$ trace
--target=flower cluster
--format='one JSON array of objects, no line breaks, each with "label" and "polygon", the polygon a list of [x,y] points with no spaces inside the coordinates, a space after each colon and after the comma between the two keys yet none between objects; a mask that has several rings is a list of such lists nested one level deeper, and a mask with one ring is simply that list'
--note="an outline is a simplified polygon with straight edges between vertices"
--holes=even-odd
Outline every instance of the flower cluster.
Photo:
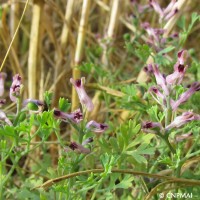
[{"label": "flower cluster", "polygon": [[[160,104],[165,112],[172,110],[172,112],[176,111],[180,105],[188,100],[195,92],[200,90],[200,82],[195,82],[183,93],[175,100],[172,98],[174,91],[174,87],[177,85],[181,84],[182,81],[185,73],[188,67],[185,63],[188,56],[188,52],[186,50],[182,50],[178,53],[177,57],[178,57],[176,64],[174,66],[174,72],[171,74],[167,76],[161,74],[158,68],[158,65],[148,65],[145,70],[149,73],[153,73],[155,77],[157,85],[158,86],[153,86],[149,88],[149,92],[156,101],[156,102]],[[183,112],[182,115],[175,117],[173,121],[169,124],[165,124],[165,128],[163,128],[161,123],[157,122],[144,122],[143,125],[143,129],[152,129],[156,128],[163,129],[167,131],[173,128],[178,128],[191,121],[198,120],[200,120],[200,115],[196,114],[191,111],[186,111],[188,112]]]},{"label": "flower cluster", "polygon": [[[72,78],[71,77],[70,81],[75,88],[79,97],[80,102],[83,108],[85,108],[89,111],[92,111],[94,107],[94,106],[91,99],[90,98],[87,94],[85,90],[84,85],[85,78],[81,77],[83,78],[75,80]],[[63,112],[58,109],[54,109],[54,116],[58,119],[65,122],[69,122],[73,123],[78,124],[83,120],[84,116],[80,108],[78,108],[78,109],[71,113]],[[94,140],[90,138],[89,138],[81,144],[79,144],[75,142],[71,142],[69,146],[64,150],[69,151],[70,149],[72,150],[79,153],[83,153],[85,154],[90,152],[90,150],[84,147],[87,144],[92,142]],[[91,131],[97,133],[101,133],[105,132],[108,128],[108,125],[103,123],[97,123],[96,121],[92,120],[85,125],[86,130]]]},{"label": "flower cluster", "polygon": [[[10,88],[10,100],[16,103],[17,99],[20,95],[22,91],[23,86],[22,86],[21,82],[21,78],[19,74],[18,74],[13,77],[13,81]],[[7,74],[3,72],[1,72],[0,75],[0,96],[1,98],[4,94],[4,88],[5,80],[7,76]],[[0,120],[5,122],[7,125],[11,126],[12,124],[12,123],[7,117],[5,113],[1,110],[0,111]],[[1,107],[6,103],[6,99],[0,99],[0,107]]]},{"label": "flower cluster", "polygon": [[[71,78],[70,81],[75,88],[78,94],[83,110],[86,108],[87,110],[91,112],[93,110],[94,106],[91,99],[90,98],[87,94],[85,90],[84,85],[85,78],[83,78],[75,80]],[[53,113],[55,118],[60,119],[61,121],[73,123],[77,125],[78,124],[84,119],[84,115],[81,110],[80,108],[79,108],[71,113],[64,112],[56,108],[54,108]],[[10,100],[16,103],[20,105],[21,101],[16,101],[21,98],[21,97],[23,86],[21,82],[21,76],[18,74],[13,77],[13,80],[10,89]],[[23,101],[23,105],[25,108],[25,106],[29,108],[29,111],[31,111],[35,113],[39,113],[43,111],[46,105],[45,101],[41,101],[36,99],[27,99]],[[101,133],[105,132],[108,128],[108,125],[103,123],[97,123],[96,121],[92,120],[87,123],[86,122],[85,128],[86,132],[89,131],[97,133]],[[94,140],[92,138],[88,138],[81,144],[79,144],[75,142],[71,142],[70,146],[69,144],[69,149],[81,153],[88,153],[91,151],[85,147],[83,147]],[[4,72],[0,73],[0,96],[3,96],[4,92],[4,83],[7,76]],[[0,111],[0,121],[7,124],[7,125],[12,126],[12,123],[6,115],[1,109]],[[6,101],[5,99],[0,99],[0,106],[4,105]]]},{"label": "flower cluster", "polygon": [[161,8],[157,1],[155,0],[149,0],[149,3],[151,7],[153,7],[154,10],[156,10],[154,11],[158,13],[160,18],[160,23],[163,20],[167,21],[168,20],[172,17],[178,12],[177,5],[177,1],[175,0],[171,0],[171,1],[165,9]]},{"label": "flower cluster", "polygon": [[[160,50],[164,49],[167,39],[165,36],[164,38],[164,32],[165,34],[166,30],[161,28],[152,28],[148,22],[145,22],[141,24],[141,26],[147,33],[149,37],[148,36],[146,43],[147,41],[147,44],[153,48],[157,52],[162,51]],[[168,37],[168,38],[172,39],[176,39],[178,37],[178,33],[174,33],[172,34]]]}]

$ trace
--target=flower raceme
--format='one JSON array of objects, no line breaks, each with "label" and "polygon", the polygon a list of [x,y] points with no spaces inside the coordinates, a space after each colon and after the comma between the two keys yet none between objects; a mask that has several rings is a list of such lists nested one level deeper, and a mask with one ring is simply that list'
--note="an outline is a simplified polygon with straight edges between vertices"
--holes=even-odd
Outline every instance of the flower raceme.
[{"label": "flower raceme", "polygon": [[[173,93],[173,89],[174,85],[177,85],[181,83],[184,76],[186,70],[188,66],[185,66],[185,63],[188,57],[188,52],[185,50],[180,50],[177,55],[178,59],[175,65],[174,66],[174,72],[166,77],[160,73],[159,69],[157,64],[153,65],[148,65],[146,68],[147,73],[149,73],[153,72],[154,75],[158,86],[153,86],[149,88],[149,91],[153,98],[160,104],[165,107],[167,106],[167,102],[166,98]],[[198,82],[194,82],[188,90],[182,94],[181,94],[179,98],[175,102],[171,97],[170,100],[170,104],[172,109],[175,110],[177,109],[179,105],[187,101],[195,92],[200,90],[200,83]],[[164,93],[162,93],[160,89],[162,89]]]},{"label": "flower raceme", "polygon": [[70,80],[71,84],[72,83],[76,90],[79,97],[79,99],[82,105],[85,105],[88,111],[92,111],[94,107],[94,106],[91,99],[89,97],[86,92],[84,88],[84,82],[85,78],[83,77],[80,79],[74,80],[72,77]]},{"label": "flower raceme", "polygon": [[171,1],[165,9],[162,9],[156,0],[149,0],[149,3],[152,8],[153,6],[153,8],[155,11],[156,12],[160,15],[160,20],[161,22],[164,18],[164,20],[168,20],[175,15],[178,11],[176,4],[176,0],[171,0]]}]

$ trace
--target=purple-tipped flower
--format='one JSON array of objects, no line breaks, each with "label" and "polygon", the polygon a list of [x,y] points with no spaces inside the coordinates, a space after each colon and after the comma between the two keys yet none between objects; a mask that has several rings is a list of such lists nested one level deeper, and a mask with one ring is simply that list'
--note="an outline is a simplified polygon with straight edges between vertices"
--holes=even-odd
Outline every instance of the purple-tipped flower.
[{"label": "purple-tipped flower", "polygon": [[166,127],[166,131],[167,130],[174,128],[178,128],[187,123],[194,120],[200,120],[200,115],[194,114],[193,112],[189,111],[188,112],[184,112],[181,116],[176,117],[173,122]]},{"label": "purple-tipped flower", "polygon": [[88,111],[92,111],[94,107],[94,106],[91,99],[90,99],[85,90],[84,87],[83,83],[85,78],[83,77],[80,79],[74,80],[72,77],[70,80],[71,84],[72,83],[76,90],[80,100],[81,104],[86,106],[86,107]]},{"label": "purple-tipped flower", "polygon": [[6,99],[0,99],[0,107],[1,107],[6,103]]},{"label": "purple-tipped flower", "polygon": [[13,79],[12,86],[11,84],[10,91],[10,97],[11,101],[16,102],[16,98],[20,96],[21,90],[21,85],[22,87],[21,82],[21,76],[20,78],[19,74],[18,74],[14,76]]},{"label": "purple-tipped flower", "polygon": [[168,20],[175,15],[178,11],[177,7],[176,6],[176,0],[171,0],[171,1],[168,6],[164,9],[162,9],[156,0],[149,0],[150,6],[152,6],[156,12],[160,15],[160,22],[162,19],[167,20]]},{"label": "purple-tipped flower", "polygon": [[36,99],[26,99],[25,101],[24,99],[23,105],[28,107],[31,111],[35,113],[39,113],[43,110],[44,106],[44,102]]},{"label": "purple-tipped flower", "polygon": [[175,139],[177,142],[181,142],[182,140],[190,138],[192,135],[192,133],[185,133],[187,134],[177,135],[175,138]]},{"label": "purple-tipped flower", "polygon": [[66,148],[65,149],[66,153],[67,152],[70,150],[72,150],[78,153],[81,153],[86,154],[90,153],[90,149],[88,148],[86,148],[82,145],[75,142],[71,142],[69,146],[69,149],[68,147]]},{"label": "purple-tipped flower", "polygon": [[153,68],[152,64],[148,64],[144,67],[144,71],[148,74],[151,75],[153,72]]},{"label": "purple-tipped flower", "polygon": [[38,106],[44,106],[44,102],[36,99],[28,99],[24,100],[24,103],[23,103],[25,107],[28,103],[33,103]]},{"label": "purple-tipped flower", "polygon": [[178,13],[178,9],[176,7],[175,9],[168,13],[164,18],[165,20],[169,20],[171,18],[177,13]]},{"label": "purple-tipped flower", "polygon": [[194,82],[191,86],[187,91],[180,95],[179,99],[175,102],[173,103],[172,108],[174,110],[176,110],[180,104],[181,104],[187,101],[195,92],[200,90],[200,82]]},{"label": "purple-tipped flower", "polygon": [[167,7],[165,8],[163,14],[164,12],[164,16],[165,15],[173,10],[174,7],[176,3],[176,0],[171,0]]},{"label": "purple-tipped flower", "polygon": [[162,9],[156,0],[149,0],[150,5],[151,5],[158,14],[159,14],[162,18],[164,14]]},{"label": "purple-tipped flower", "polygon": [[158,64],[157,66],[155,63],[153,72],[156,79],[157,84],[162,88],[165,94],[165,95],[169,95],[169,91],[167,87],[165,78],[164,77],[160,72],[158,68]]},{"label": "purple-tipped flower", "polygon": [[162,127],[160,123],[158,122],[154,122],[146,121],[148,122],[143,122],[142,124],[142,128],[144,129],[148,129],[157,128],[155,127],[161,128]]},{"label": "purple-tipped flower", "polygon": [[65,112],[63,112],[57,109],[54,109],[54,115],[55,117],[64,121],[69,120],[73,121],[74,123],[78,123],[83,120],[83,115],[80,109],[78,109],[73,112],[69,114]]},{"label": "purple-tipped flower", "polygon": [[186,50],[181,50],[180,52],[179,50],[177,57],[178,55],[178,61],[180,65],[185,65],[183,64],[187,61],[188,55],[188,51]]},{"label": "purple-tipped flower", "polygon": [[100,123],[98,123],[92,120],[93,121],[88,122],[86,126],[87,129],[89,129],[94,132],[98,133],[102,133],[108,129],[108,125]]},{"label": "purple-tipped flower", "polygon": [[87,139],[82,142],[82,145],[85,146],[85,145],[93,142],[94,141],[92,137],[91,137]]},{"label": "purple-tipped flower", "polygon": [[185,66],[184,63],[186,62],[188,55],[188,54],[186,50],[182,50],[178,52],[178,60],[176,64],[174,66],[174,72],[166,77],[166,82],[169,84],[180,84],[182,80],[186,70],[188,66]]},{"label": "purple-tipped flower", "polygon": [[166,82],[171,85],[174,84],[180,84],[184,76],[185,72],[187,68],[188,67],[177,63],[176,63],[174,67],[174,72],[166,77]]},{"label": "purple-tipped flower", "polygon": [[[149,91],[153,98],[160,104],[166,103],[166,98],[165,97],[160,91],[157,87],[153,86],[149,88]],[[160,102],[160,98],[162,101],[163,102]]]},{"label": "purple-tipped flower", "polygon": [[0,120],[5,122],[10,126],[12,126],[12,122],[9,120],[4,112],[0,110]]},{"label": "purple-tipped flower", "polygon": [[0,75],[0,95],[1,97],[4,93],[4,86],[5,80],[7,76],[7,74],[3,72],[1,72]]}]

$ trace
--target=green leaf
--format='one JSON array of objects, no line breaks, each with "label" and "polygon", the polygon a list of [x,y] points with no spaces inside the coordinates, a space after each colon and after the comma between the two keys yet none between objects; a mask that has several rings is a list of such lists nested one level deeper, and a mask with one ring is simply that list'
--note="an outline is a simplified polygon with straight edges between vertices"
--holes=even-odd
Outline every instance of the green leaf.
[{"label": "green leaf", "polygon": [[176,47],[172,46],[170,46],[166,48],[160,51],[159,51],[158,55],[162,55],[161,56],[164,54],[168,53],[174,49]]},{"label": "green leaf", "polygon": [[115,185],[115,187],[113,188],[117,189],[118,188],[127,189],[131,187],[132,187],[132,181],[136,178],[132,177],[134,176],[126,175],[123,180],[121,180],[119,184]]},{"label": "green leaf", "polygon": [[48,91],[47,90],[44,94],[44,100],[47,105],[47,106],[49,109],[52,101],[53,93],[52,93]]},{"label": "green leaf", "polygon": [[138,47],[139,48],[135,49],[135,52],[136,56],[137,56],[145,63],[148,58],[151,54],[152,50],[151,49],[147,44],[142,44],[144,45],[138,45]]},{"label": "green leaf", "polygon": [[69,103],[69,100],[64,98],[60,98],[59,101],[59,109],[64,112],[68,111],[71,106],[71,103]]}]

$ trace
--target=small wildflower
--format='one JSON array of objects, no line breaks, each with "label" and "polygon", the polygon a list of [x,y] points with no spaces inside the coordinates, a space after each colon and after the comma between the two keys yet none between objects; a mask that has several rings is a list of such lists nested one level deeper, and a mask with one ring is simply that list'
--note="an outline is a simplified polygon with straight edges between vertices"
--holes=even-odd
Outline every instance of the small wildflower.
[{"label": "small wildflower", "polygon": [[175,139],[177,142],[181,142],[182,140],[190,138],[192,135],[192,133],[185,133],[187,134],[177,135],[175,138]]},{"label": "small wildflower", "polygon": [[158,13],[160,17],[160,21],[162,21],[164,18],[164,20],[168,20],[175,15],[178,11],[177,7],[176,6],[176,0],[171,0],[171,1],[165,9],[162,9],[156,0],[149,0],[150,7],[151,5],[154,9],[156,13],[157,12]]},{"label": "small wildflower", "polygon": [[186,61],[188,57],[188,53],[187,50],[182,50],[178,52],[178,61],[180,65],[184,65],[184,64]]},{"label": "small wildflower", "polygon": [[87,129],[89,129],[94,132],[98,133],[102,133],[108,129],[108,125],[100,123],[98,123],[92,120],[93,121],[88,122],[86,126]]},{"label": "small wildflower", "polygon": [[69,149],[68,146],[66,149],[65,147],[65,152],[69,152],[67,151],[72,150],[78,153],[81,153],[86,154],[90,153],[90,149],[88,148],[86,148],[82,145],[75,142],[71,142],[69,146]]},{"label": "small wildflower", "polygon": [[5,122],[10,126],[12,126],[12,122],[9,120],[4,112],[0,110],[0,120]]},{"label": "small wildflower", "polygon": [[85,105],[88,110],[88,111],[92,111],[94,107],[94,106],[91,99],[89,97],[86,92],[84,88],[83,81],[84,83],[84,79],[83,77],[80,79],[74,80],[72,77],[70,80],[71,84],[72,83],[76,90],[79,97],[80,101],[82,105]]},{"label": "small wildflower", "polygon": [[22,85],[21,82],[21,76],[20,78],[19,74],[18,74],[14,76],[13,79],[12,86],[11,84],[10,91],[10,97],[11,101],[16,102],[16,98],[20,96],[21,92]]},{"label": "small wildflower", "polygon": [[160,123],[158,122],[151,122],[147,121],[149,122],[143,122],[142,127],[143,129],[147,129],[156,128],[156,127],[161,128],[162,127]]},{"label": "small wildflower", "polygon": [[144,71],[148,74],[151,75],[153,72],[153,68],[152,64],[148,64],[144,67]]},{"label": "small wildflower", "polygon": [[1,72],[0,75],[0,96],[3,96],[4,92],[4,86],[5,80],[7,76],[7,74],[3,72]]},{"label": "small wildflower", "polygon": [[54,109],[54,115],[55,117],[64,121],[69,120],[73,121],[74,123],[78,123],[83,120],[83,115],[80,109],[78,109],[73,112],[69,114],[65,112],[63,112],[57,109]]},{"label": "small wildflower", "polygon": [[194,82],[191,86],[187,91],[180,95],[179,99],[175,102],[173,103],[172,108],[174,110],[176,110],[180,104],[181,104],[187,101],[195,92],[200,90],[200,83],[198,82]]},{"label": "small wildflower", "polygon": [[164,77],[160,72],[158,68],[158,64],[157,66],[155,63],[153,72],[156,79],[157,84],[162,88],[165,94],[165,95],[169,95],[169,91],[167,87],[165,78]]},{"label": "small wildflower", "polygon": [[27,106],[30,110],[37,111],[34,113],[38,113],[42,111],[44,107],[44,102],[36,99],[26,99],[23,104],[24,106],[28,105]]},{"label": "small wildflower", "polygon": [[6,103],[6,99],[0,99],[0,107],[1,107]]},{"label": "small wildflower", "polygon": [[[152,96],[159,104],[162,103],[163,104],[164,103],[165,105],[166,101],[166,98],[165,97],[160,91],[157,87],[153,86],[149,88],[149,91]],[[160,98],[162,101],[163,102],[160,102]],[[156,98],[155,96],[156,94]]]},{"label": "small wildflower", "polygon": [[194,112],[189,111],[188,112],[184,112],[182,115],[175,118],[174,121],[170,122],[172,123],[170,124],[166,127],[166,131],[167,130],[174,128],[178,128],[187,123],[191,121],[198,120],[200,120],[200,116],[193,113]]}]

